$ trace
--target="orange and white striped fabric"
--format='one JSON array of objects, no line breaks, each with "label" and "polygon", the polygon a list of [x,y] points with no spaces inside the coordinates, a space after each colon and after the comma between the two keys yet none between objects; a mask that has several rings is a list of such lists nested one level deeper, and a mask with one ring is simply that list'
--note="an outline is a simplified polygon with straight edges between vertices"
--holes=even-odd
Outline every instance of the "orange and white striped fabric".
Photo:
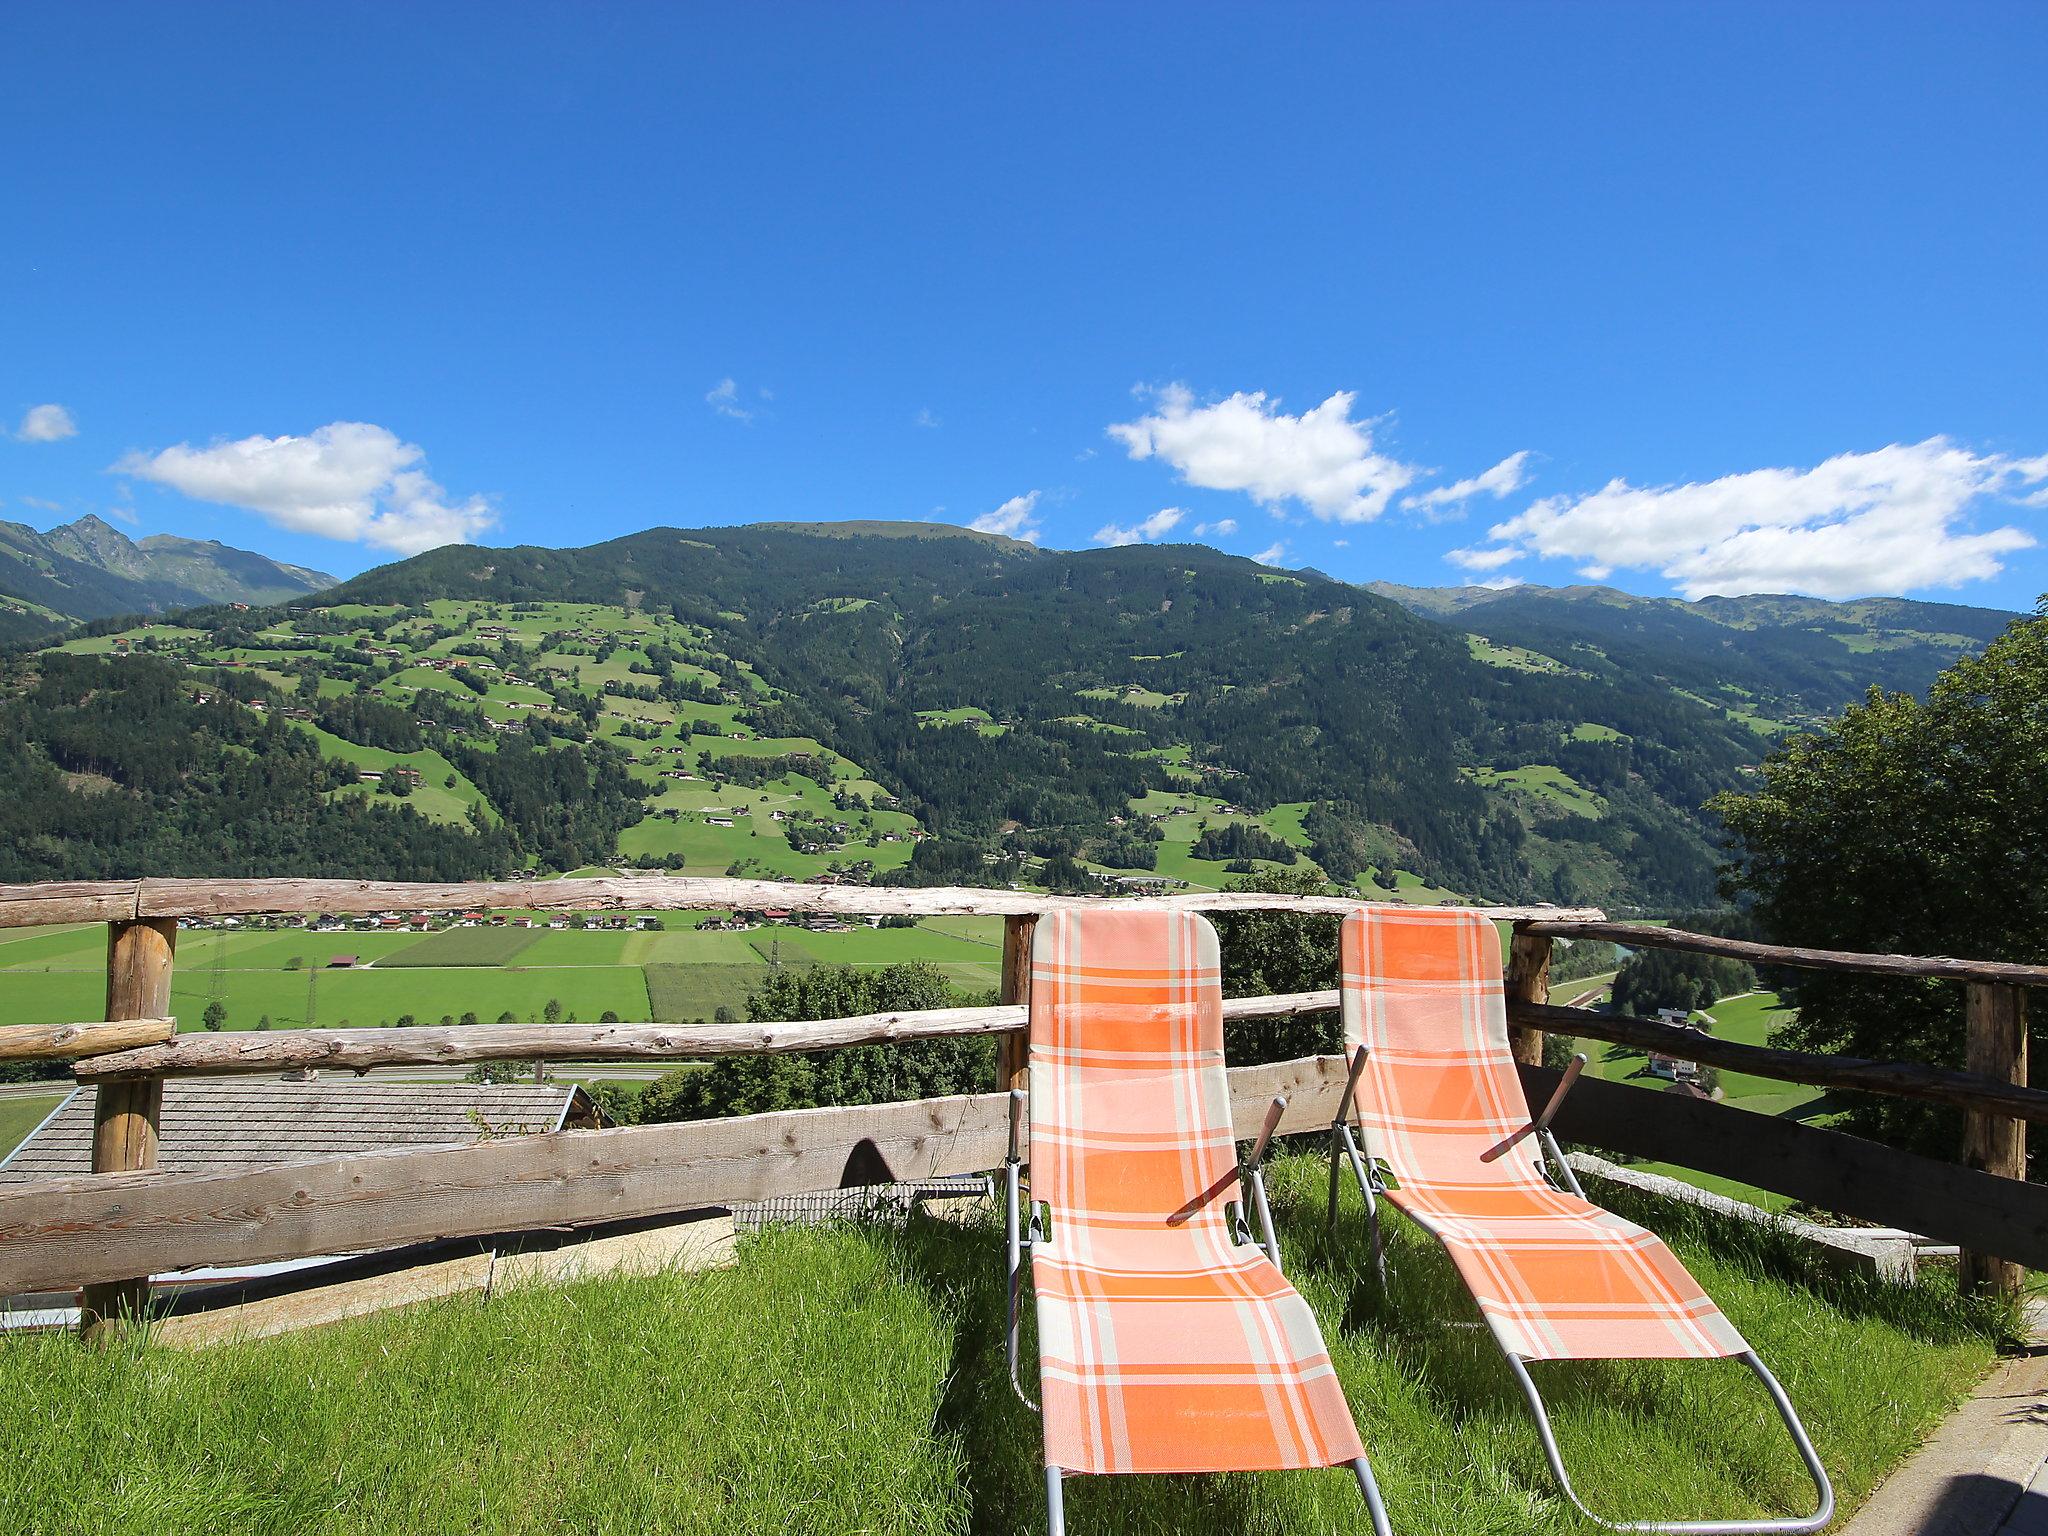
[{"label": "orange and white striped fabric", "polygon": [[1236,1156],[1223,1052],[1219,958],[1214,928],[1195,913],[1102,910],[1049,913],[1037,923],[1032,956],[1029,1084],[1031,1197],[1050,1206],[1049,1234],[1033,1248],[1046,1463],[1086,1473],[1145,1473],[1308,1468],[1347,1463],[1364,1452],[1310,1307],[1260,1250],[1233,1242],[1224,1205],[1237,1197]]},{"label": "orange and white striped fabric", "polygon": [[1442,1242],[1502,1348],[1526,1360],[1605,1358],[1718,1358],[1744,1352],[1743,1338],[1657,1236],[1548,1183],[1538,1170],[1533,1139],[1490,1163],[1480,1157],[1532,1118],[1509,1048],[1497,929],[1480,914],[1452,909],[1365,907],[1344,919],[1340,945],[1341,996],[1347,1048],[1370,1047],[1356,1096],[1369,1154],[1385,1159],[1400,1185],[1384,1195]]}]

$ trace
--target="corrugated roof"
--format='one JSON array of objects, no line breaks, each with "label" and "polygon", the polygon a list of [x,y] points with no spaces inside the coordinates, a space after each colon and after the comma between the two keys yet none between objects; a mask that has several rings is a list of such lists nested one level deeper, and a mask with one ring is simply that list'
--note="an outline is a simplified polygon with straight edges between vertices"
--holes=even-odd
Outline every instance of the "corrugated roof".
[{"label": "corrugated roof", "polygon": [[[227,1171],[329,1159],[391,1147],[458,1144],[495,1136],[552,1131],[560,1124],[578,1090],[571,1086],[522,1084],[386,1083],[348,1079],[297,1081],[234,1078],[170,1080],[165,1085],[159,1144],[159,1166],[170,1171]],[[76,1092],[0,1166],[0,1186],[90,1173],[94,1093]]]}]

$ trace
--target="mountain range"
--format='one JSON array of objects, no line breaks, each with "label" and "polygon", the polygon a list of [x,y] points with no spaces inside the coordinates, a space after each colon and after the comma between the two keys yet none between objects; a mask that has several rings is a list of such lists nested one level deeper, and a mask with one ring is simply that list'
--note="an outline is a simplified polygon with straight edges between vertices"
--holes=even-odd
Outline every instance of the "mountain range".
[{"label": "mountain range", "polygon": [[69,623],[129,614],[152,614],[218,602],[273,603],[334,586],[333,576],[218,543],[158,533],[135,541],[95,514],[43,532],[23,524],[0,521],[0,641],[44,635]]},{"label": "mountain range", "polygon": [[[64,784],[157,783],[165,815],[185,815],[156,744],[201,692],[264,702],[297,751],[342,760],[271,784],[268,834],[300,814],[287,783],[322,782],[329,808],[362,769],[419,771],[417,838],[373,817],[316,835],[331,873],[344,846],[390,864],[427,847],[441,870],[631,863],[694,871],[959,882],[1016,878],[1068,889],[1106,876],[1212,885],[1239,873],[1311,872],[1367,894],[1592,902],[1662,912],[1715,900],[1715,793],[1747,786],[1773,743],[1879,687],[1917,691],[2016,617],[1993,610],[1889,598],[1839,604],[1779,595],[1684,602],[1596,587],[1415,589],[1270,568],[1196,544],[1059,551],[942,524],[854,523],[652,529],[584,548],[447,546],[341,582],[213,545],[125,538],[92,520],[37,537],[50,582],[90,569],[97,601],[144,588],[165,608],[206,582],[243,596],[297,585],[278,607],[199,606],[171,625],[100,622],[64,645],[80,665],[22,674],[19,710],[0,703],[0,736],[59,774],[36,814],[42,828],[87,824]],[[219,820],[242,814],[231,797],[199,828],[123,823],[132,848],[212,848],[194,874],[228,870],[255,845]],[[125,656],[130,701],[119,729],[94,697]],[[233,770],[251,737],[216,713],[203,720]],[[58,872],[47,837],[23,842],[25,869]],[[199,749],[176,774],[220,777]]]}]

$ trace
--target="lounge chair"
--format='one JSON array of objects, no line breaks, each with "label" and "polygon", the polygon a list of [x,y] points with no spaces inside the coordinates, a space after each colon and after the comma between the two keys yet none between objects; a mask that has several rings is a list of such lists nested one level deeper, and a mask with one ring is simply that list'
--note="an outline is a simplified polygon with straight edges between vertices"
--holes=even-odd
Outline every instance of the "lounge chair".
[{"label": "lounge chair", "polygon": [[[1248,1168],[1240,1164],[1224,1067],[1218,947],[1213,927],[1197,914],[1108,910],[1049,913],[1037,923],[1032,955],[1029,1076],[1029,1221],[1020,1202],[1023,1091],[1012,1092],[1008,1187],[1009,1359],[1013,1387],[1035,1409],[1018,1380],[1018,1312],[1026,1257],[1036,1298],[1046,1486],[1052,1532],[1064,1532],[1062,1478],[1074,1474],[1184,1473],[1349,1466],[1357,1477],[1377,1536],[1388,1533],[1378,1490],[1312,1311],[1281,1273],[1259,1165],[1285,1103],[1274,1101]],[[1254,1243],[1246,1210],[1256,1213],[1262,1240]]]},{"label": "lounge chair", "polygon": [[[1542,1114],[1532,1119],[1508,1041],[1497,929],[1471,911],[1367,907],[1345,918],[1340,934],[1341,1000],[1351,1081],[1332,1131],[1332,1220],[1339,1160],[1348,1163],[1360,1183],[1383,1287],[1386,1280],[1377,1206],[1384,1199],[1414,1220],[1446,1249],[1533,1411],[1543,1452],[1566,1498],[1589,1518],[1611,1529],[1691,1533],[1814,1532],[1828,1524],[1834,1509],[1829,1480],[1785,1392],[1732,1325],[1657,1236],[1588,1202],[1547,1126],[1584,1061],[1577,1058]],[[1570,1483],[1528,1363],[1551,1359],[1740,1359],[1761,1379],[1819,1491],[1819,1509],[1804,1519],[1613,1521],[1588,1511]]]}]

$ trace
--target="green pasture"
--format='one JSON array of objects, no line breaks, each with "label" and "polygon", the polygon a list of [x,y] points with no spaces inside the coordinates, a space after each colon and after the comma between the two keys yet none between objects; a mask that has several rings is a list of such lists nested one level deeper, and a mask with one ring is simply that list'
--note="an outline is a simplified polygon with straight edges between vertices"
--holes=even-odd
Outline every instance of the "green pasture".
[{"label": "green pasture", "polygon": [[1600,819],[1605,810],[1605,800],[1555,765],[1533,764],[1505,770],[1482,768],[1468,770],[1471,777],[1482,787],[1530,797],[1587,819]]}]

